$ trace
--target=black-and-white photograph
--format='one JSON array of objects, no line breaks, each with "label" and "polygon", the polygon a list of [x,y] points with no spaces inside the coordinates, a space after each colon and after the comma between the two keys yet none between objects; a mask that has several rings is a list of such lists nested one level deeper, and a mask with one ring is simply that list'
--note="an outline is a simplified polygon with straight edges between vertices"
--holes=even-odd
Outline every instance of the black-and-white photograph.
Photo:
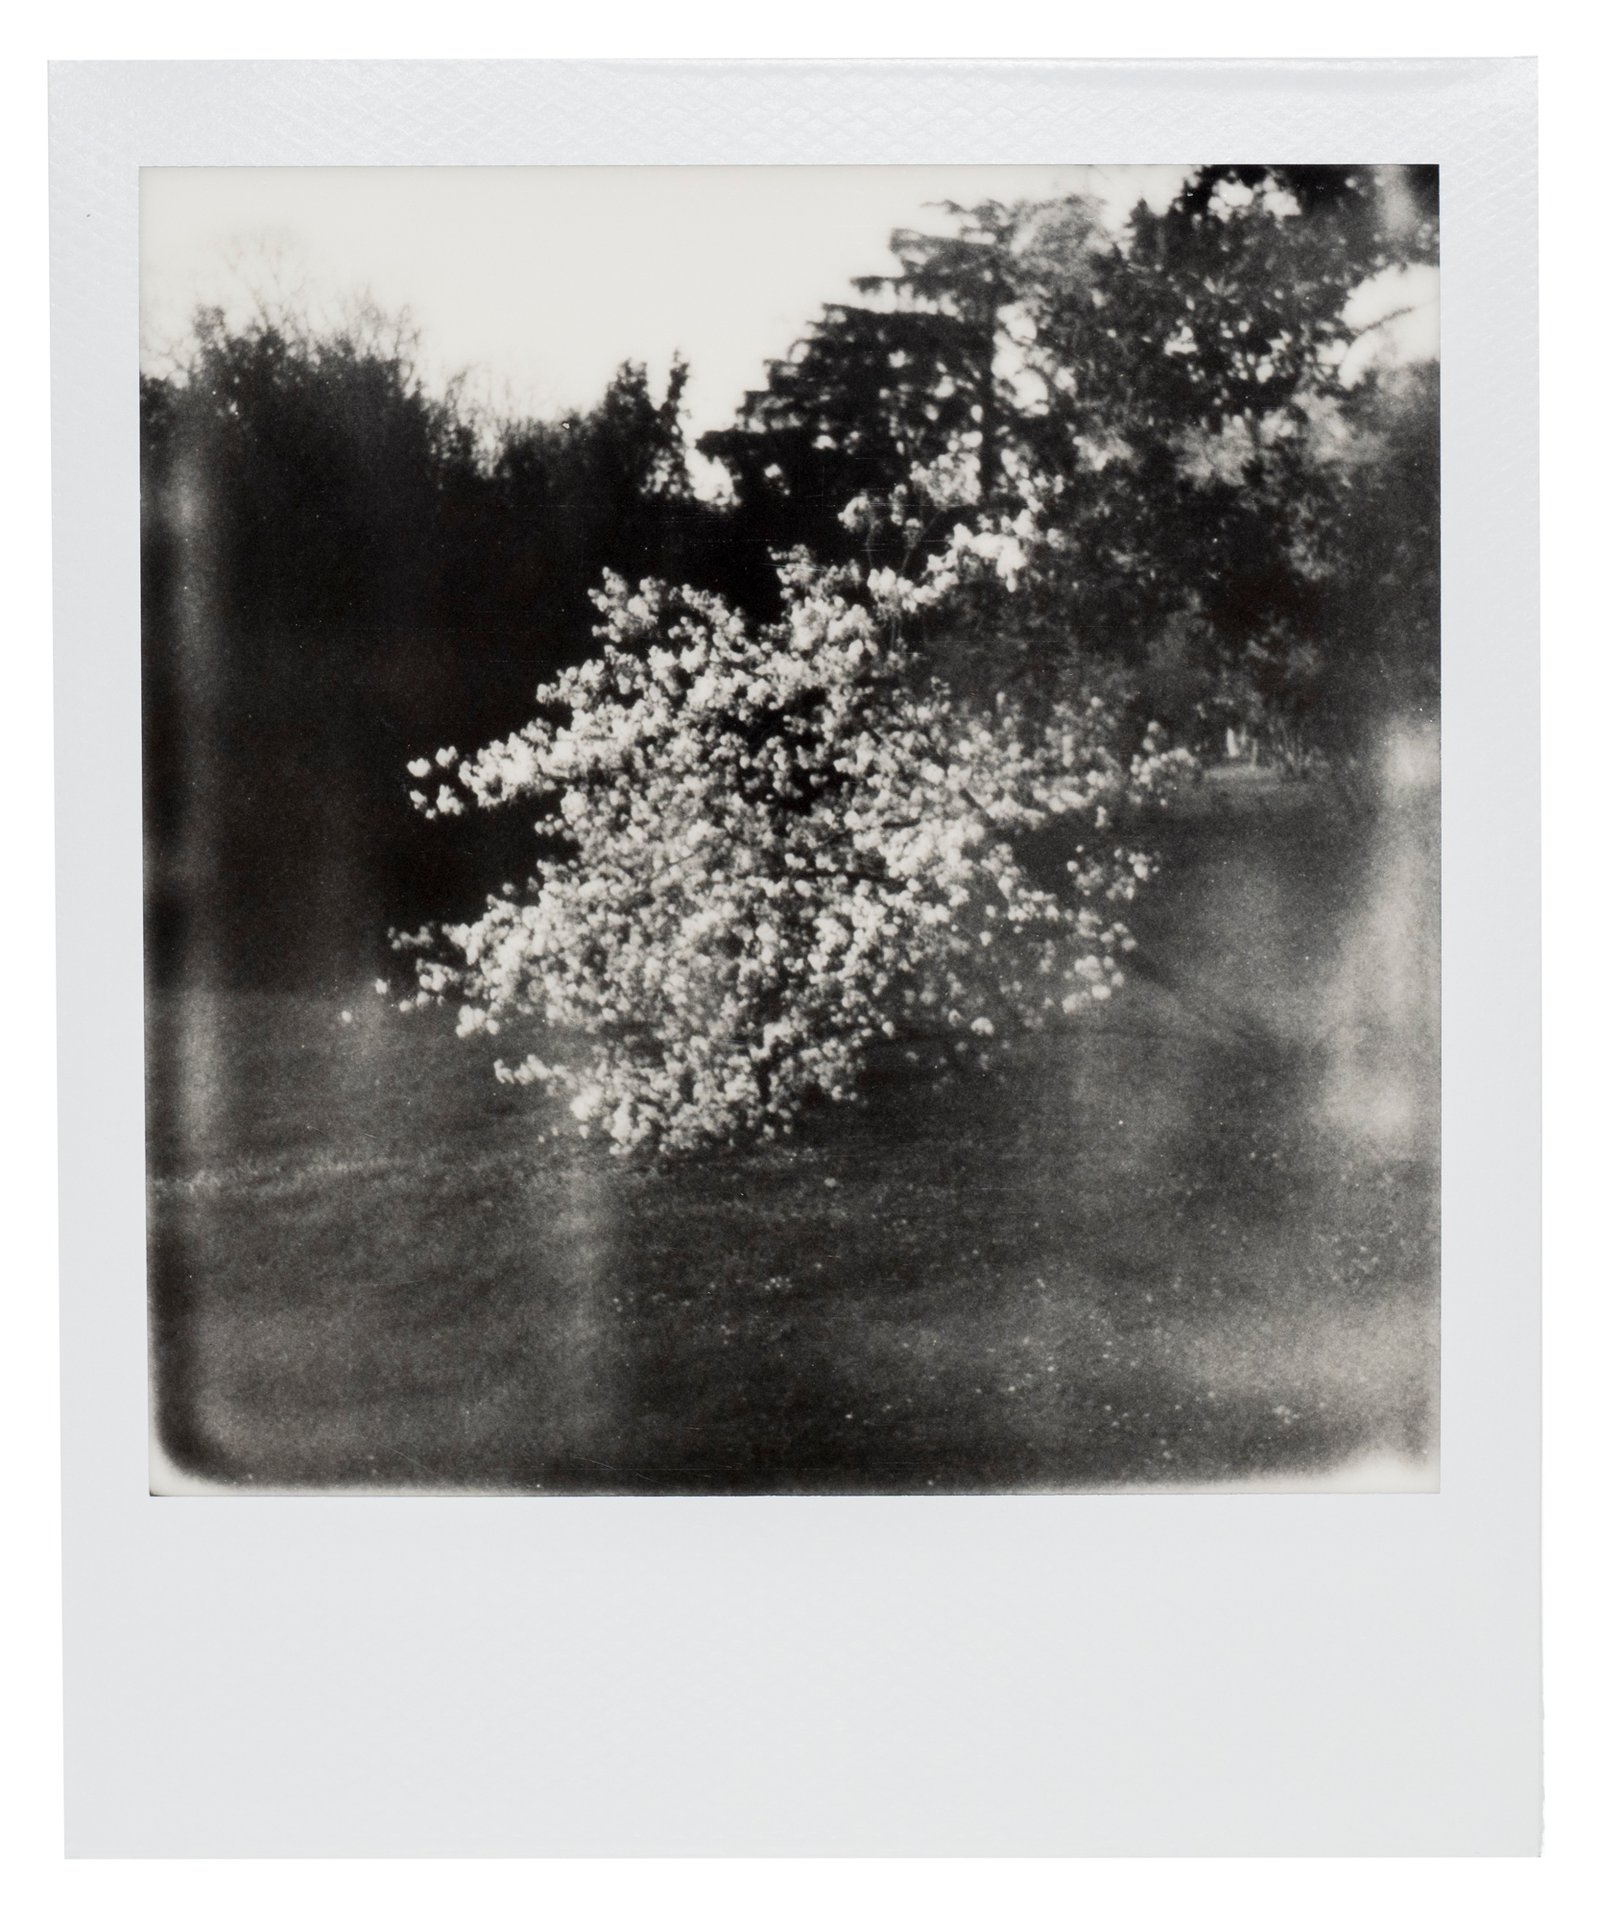
[{"label": "black-and-white photograph", "polygon": [[145,168],[140,191],[140,419],[148,1265],[154,1493],[714,1494],[1431,1492],[1439,1480],[1439,209],[1435,167],[1264,162],[1102,167]]}]

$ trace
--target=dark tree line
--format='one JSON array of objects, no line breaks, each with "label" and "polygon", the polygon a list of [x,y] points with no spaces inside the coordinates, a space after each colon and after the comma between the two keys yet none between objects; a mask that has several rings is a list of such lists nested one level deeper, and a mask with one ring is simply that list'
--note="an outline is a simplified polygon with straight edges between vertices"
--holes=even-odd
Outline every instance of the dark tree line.
[{"label": "dark tree line", "polygon": [[596,407],[551,421],[486,421],[420,382],[404,333],[369,320],[325,335],[278,315],[235,326],[203,313],[182,371],[141,381],[146,792],[150,953],[154,977],[225,983],[307,984],[383,963],[383,931],[455,898],[465,913],[507,868],[517,822],[418,823],[405,799],[404,763],[448,741],[470,749],[524,721],[536,686],[591,645],[589,594],[604,569],[712,588],[762,616],[772,611],[771,552],[799,545],[841,559],[870,539],[838,518],[858,495],[885,498],[941,456],[968,461],[980,504],[1003,510],[1046,481],[1058,538],[1048,563],[966,629],[929,635],[929,663],[975,693],[1005,682],[1037,695],[1086,670],[1113,675],[1135,729],[1152,716],[1199,743],[1225,719],[1249,725],[1293,761],[1314,752],[1354,754],[1386,716],[1428,703],[1437,688],[1437,369],[1342,385],[1349,294],[1375,272],[1437,257],[1436,183],[1430,170],[1212,167],[1111,235],[1081,203],[957,210],[954,232],[896,234],[897,273],[859,281],[856,301],[829,306],[727,427],[699,440],[732,483],[725,502],[699,500],[688,481],[681,363],[656,401],[641,367],[623,366]]},{"label": "dark tree line", "polygon": [[276,318],[229,330],[217,315],[201,315],[193,357],[180,377],[142,381],[144,706],[151,963],[156,976],[270,983],[336,973],[361,954],[379,962],[385,925],[414,917],[429,897],[472,901],[498,853],[457,832],[421,832],[405,800],[405,761],[449,741],[478,744],[521,723],[539,683],[588,647],[593,611],[587,596],[605,568],[718,583],[712,513],[690,492],[679,415],[687,369],[676,367],[658,404],[639,366],[623,366],[594,410],[547,422],[474,423],[454,393],[435,398],[420,385],[405,341],[368,326],[320,338]]}]

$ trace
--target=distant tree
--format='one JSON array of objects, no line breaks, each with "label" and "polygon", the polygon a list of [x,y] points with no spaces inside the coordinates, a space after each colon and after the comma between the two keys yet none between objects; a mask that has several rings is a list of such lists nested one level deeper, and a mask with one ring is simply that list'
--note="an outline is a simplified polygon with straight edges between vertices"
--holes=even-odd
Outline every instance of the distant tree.
[{"label": "distant tree", "polygon": [[689,368],[675,361],[660,403],[651,396],[647,370],[636,362],[622,365],[593,410],[571,410],[551,422],[518,417],[497,423],[488,439],[467,537],[457,549],[463,599],[487,601],[499,617],[519,619],[527,635],[539,634],[546,666],[577,657],[589,649],[591,618],[588,595],[603,570],[622,559],[631,567],[700,578],[699,559],[712,545],[701,538],[709,510],[695,498],[688,477],[681,418]]},{"label": "distant tree", "polygon": [[[1343,385],[1351,294],[1378,272],[1433,259],[1437,244],[1436,182],[1430,169],[1219,166],[1196,170],[1166,208],[1138,207],[1120,235],[1106,232],[1084,202],[948,209],[954,232],[894,234],[898,271],[857,281],[862,304],[832,307],[746,404],[735,427],[700,442],[734,474],[737,524],[755,545],[803,542],[836,559],[860,550],[859,538],[833,524],[844,496],[887,500],[921,471],[964,468],[967,501],[1034,502],[1059,538],[1023,593],[986,606],[977,595],[933,635],[937,670],[958,686],[1007,684],[1022,698],[1123,675],[1133,738],[1151,716],[1202,735],[1228,714],[1253,721],[1296,764],[1349,730],[1336,710],[1355,680],[1360,644],[1345,629],[1353,574],[1381,569],[1381,546],[1363,557],[1345,538],[1356,479],[1328,450],[1361,405]],[[1377,413],[1366,407],[1364,473],[1373,475]]]},{"label": "distant tree", "polygon": [[[1140,206],[1113,245],[1074,250],[1066,271],[1032,275],[1031,312],[1050,403],[1032,428],[1030,456],[1056,484],[1057,559],[1036,581],[1035,629],[1070,636],[1069,649],[1120,661],[1138,674],[1146,711],[1184,728],[1235,687],[1293,760],[1348,733],[1346,697],[1354,681],[1351,583],[1381,570],[1392,541],[1369,519],[1365,552],[1348,538],[1353,471],[1329,456],[1363,408],[1345,385],[1343,366],[1355,338],[1350,297],[1377,272],[1432,259],[1438,236],[1428,170],[1219,167],[1200,170],[1165,210]],[[1371,472],[1380,415],[1367,405],[1362,432]]]},{"label": "distant tree", "polygon": [[859,277],[852,283],[862,302],[831,304],[786,358],[769,365],[766,387],[747,396],[735,426],[701,436],[700,449],[730,470],[743,520],[756,524],[764,546],[799,544],[840,557],[850,549],[837,520],[847,502],[860,497],[885,499],[915,471],[957,458],[971,464],[974,498],[990,502],[1006,494],[1005,455],[1024,444],[1039,404],[1032,315],[1041,230],[1050,238],[1053,266],[1090,243],[1093,212],[1081,201],[1012,209],[990,200],[968,209],[948,203],[941,210],[957,223],[951,234],[898,230],[890,238],[899,271]]}]

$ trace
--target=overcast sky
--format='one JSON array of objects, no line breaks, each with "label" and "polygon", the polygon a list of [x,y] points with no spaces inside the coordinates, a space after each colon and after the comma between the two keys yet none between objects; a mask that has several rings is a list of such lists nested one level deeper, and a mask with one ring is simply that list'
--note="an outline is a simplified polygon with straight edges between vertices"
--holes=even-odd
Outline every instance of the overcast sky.
[{"label": "overcast sky", "polygon": [[386,309],[407,308],[422,331],[424,370],[432,381],[469,368],[479,389],[540,415],[594,402],[623,358],[646,360],[658,383],[676,349],[690,361],[692,431],[727,423],[746,389],[761,384],[765,362],[787,350],[825,301],[848,296],[850,277],[892,267],[887,238],[894,227],[939,224],[927,203],[1093,193],[1116,222],[1142,197],[1168,198],[1185,169],[1181,168],[314,168],[145,169],[142,190],[142,335],[146,364],[158,369],[201,300],[241,312],[255,286],[300,297],[316,313],[336,312],[341,299],[367,292]]}]

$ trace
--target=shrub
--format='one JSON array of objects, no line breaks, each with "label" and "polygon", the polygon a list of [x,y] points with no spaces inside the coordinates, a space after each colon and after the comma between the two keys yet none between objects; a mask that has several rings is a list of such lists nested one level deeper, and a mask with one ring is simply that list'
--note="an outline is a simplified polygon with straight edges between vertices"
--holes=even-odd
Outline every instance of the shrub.
[{"label": "shrub", "polygon": [[[502,1078],[556,1092],[578,1134],[607,1139],[613,1152],[674,1151],[789,1131],[808,1103],[855,1098],[864,1058],[875,1043],[933,1033],[969,1052],[1072,1015],[1115,991],[1131,937],[1116,912],[1152,870],[1148,858],[1115,842],[1129,807],[1159,794],[1187,755],[1164,752],[1154,731],[1129,764],[1115,752],[1113,714],[1098,700],[1025,718],[1002,692],[983,706],[959,703],[943,683],[917,673],[907,634],[980,581],[1018,579],[1036,543],[1031,523],[973,518],[918,568],[821,567],[801,552],[780,562],[781,615],[759,627],[712,595],[647,581],[635,590],[610,574],[597,594],[599,653],[539,690],[539,715],[520,731],[465,759],[449,748],[412,764],[413,802],[429,815],[534,802],[533,830],[554,845],[527,886],[507,885],[475,921],[397,939],[419,955],[415,1003],[453,1001],[464,1035],[525,1015],[581,1043],[496,1063]],[[1026,835],[1062,817],[1080,833],[1060,894],[1030,879],[1018,854]]]}]

